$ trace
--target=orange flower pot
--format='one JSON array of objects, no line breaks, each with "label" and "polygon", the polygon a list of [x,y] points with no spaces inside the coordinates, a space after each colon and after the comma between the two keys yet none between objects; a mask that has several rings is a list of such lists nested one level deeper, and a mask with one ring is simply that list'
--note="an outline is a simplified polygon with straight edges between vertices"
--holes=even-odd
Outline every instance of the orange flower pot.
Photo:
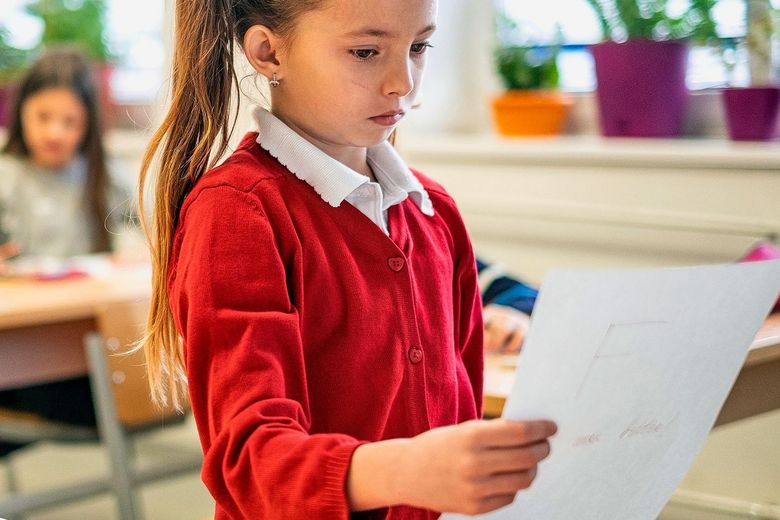
[{"label": "orange flower pot", "polygon": [[556,135],[560,133],[572,103],[571,97],[558,91],[532,90],[525,91],[508,91],[492,100],[492,106],[494,118],[499,133],[508,136],[531,136]]}]

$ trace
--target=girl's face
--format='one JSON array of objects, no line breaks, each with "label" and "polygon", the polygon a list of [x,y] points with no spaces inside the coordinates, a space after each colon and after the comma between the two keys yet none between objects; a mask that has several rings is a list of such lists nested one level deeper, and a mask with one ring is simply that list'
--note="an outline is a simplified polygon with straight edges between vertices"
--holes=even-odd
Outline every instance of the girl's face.
[{"label": "girl's face", "polygon": [[423,74],[430,39],[434,31],[437,5],[435,0],[328,0],[324,9],[308,12],[299,19],[290,41],[277,55],[281,85],[272,91],[274,113],[319,147],[334,156],[346,147],[364,148],[378,144],[388,137],[397,123],[412,106]]},{"label": "girl's face", "polygon": [[29,151],[31,160],[36,164],[45,168],[58,168],[64,166],[73,159],[84,139],[87,128],[87,110],[79,98],[70,89],[63,87],[53,87],[36,92],[26,99],[21,107],[21,118],[24,140]]}]

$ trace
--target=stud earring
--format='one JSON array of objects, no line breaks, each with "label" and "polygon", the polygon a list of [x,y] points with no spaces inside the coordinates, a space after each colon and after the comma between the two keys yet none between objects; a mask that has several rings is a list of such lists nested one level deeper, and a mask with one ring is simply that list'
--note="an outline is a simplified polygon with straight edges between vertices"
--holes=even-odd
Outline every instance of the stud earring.
[{"label": "stud earring", "polygon": [[277,78],[276,72],[275,74],[274,72],[272,78],[269,82],[269,85],[273,88],[275,88],[279,86],[280,85],[280,81]]}]

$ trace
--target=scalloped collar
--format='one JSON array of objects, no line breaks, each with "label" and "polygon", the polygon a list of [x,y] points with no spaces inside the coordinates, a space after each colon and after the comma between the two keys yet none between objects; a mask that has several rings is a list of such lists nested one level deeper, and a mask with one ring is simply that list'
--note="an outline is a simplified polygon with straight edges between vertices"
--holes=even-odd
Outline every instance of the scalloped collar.
[{"label": "scalloped collar", "polygon": [[[369,179],[328,155],[301,136],[267,110],[257,106],[254,110],[254,117],[258,132],[257,143],[274,157],[297,177],[310,185],[323,200],[333,207],[337,207],[362,185],[369,183]],[[407,193],[424,214],[430,216],[434,214],[432,203],[427,192],[389,142],[385,141],[368,149],[367,158],[383,191],[398,198],[398,202],[405,199]],[[399,198],[399,191],[403,192]]]}]

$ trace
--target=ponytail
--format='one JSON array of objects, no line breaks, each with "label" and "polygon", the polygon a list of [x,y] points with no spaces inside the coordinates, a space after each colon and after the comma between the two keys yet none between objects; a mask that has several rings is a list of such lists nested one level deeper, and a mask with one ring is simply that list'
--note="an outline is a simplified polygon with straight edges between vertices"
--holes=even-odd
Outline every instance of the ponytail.
[{"label": "ponytail", "polygon": [[[161,125],[152,138],[143,158],[139,183],[139,209],[144,230],[150,247],[153,271],[151,304],[146,333],[141,342],[146,357],[147,369],[153,400],[160,405],[172,404],[180,409],[186,382],[182,348],[169,304],[166,285],[173,240],[179,210],[186,196],[198,180],[225,153],[230,133],[230,111],[233,88],[237,81],[233,63],[235,26],[230,0],[202,2],[188,0],[177,2],[171,104]],[[153,159],[160,154],[154,193],[155,204],[150,224],[144,210],[144,189]]]},{"label": "ponytail", "polygon": [[[182,347],[169,304],[166,286],[178,213],[185,198],[195,184],[225,153],[235,117],[230,121],[232,94],[238,91],[238,80],[234,67],[234,46],[252,25],[262,24],[281,35],[289,34],[299,16],[305,12],[322,7],[325,0],[177,0],[175,20],[176,25],[172,80],[172,97],[170,107],[160,127],[154,135],[143,158],[139,183],[139,202],[141,219],[151,251],[153,273],[151,305],[146,334],[138,345],[145,351],[149,381],[154,401],[161,405],[171,404],[180,409],[186,382]],[[159,156],[155,186],[155,207],[150,225],[144,211],[144,189],[154,158]]]}]

